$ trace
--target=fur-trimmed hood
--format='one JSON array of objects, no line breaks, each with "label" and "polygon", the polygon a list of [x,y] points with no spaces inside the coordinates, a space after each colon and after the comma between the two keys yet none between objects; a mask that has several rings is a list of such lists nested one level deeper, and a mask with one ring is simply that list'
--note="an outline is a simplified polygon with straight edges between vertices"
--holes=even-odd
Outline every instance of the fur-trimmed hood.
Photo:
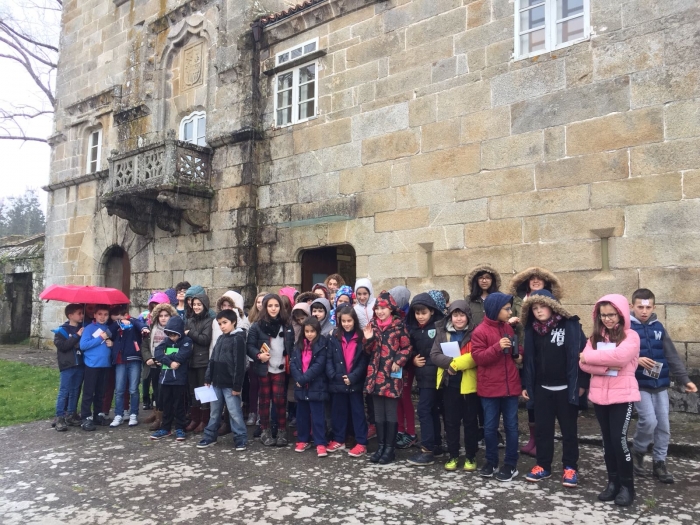
[{"label": "fur-trimmed hood", "polygon": [[244,301],[242,295],[232,290],[229,290],[222,295],[216,302],[216,311],[219,312],[222,310],[222,305],[224,301],[232,302],[234,306],[238,308],[242,312],[244,312]]},{"label": "fur-trimmed hood", "polygon": [[509,293],[520,298],[524,298],[527,293],[528,282],[531,277],[536,276],[545,281],[545,288],[551,291],[553,296],[559,301],[563,298],[563,288],[559,279],[550,271],[544,268],[538,267],[531,267],[516,274],[512,279],[510,284]]},{"label": "fur-trimmed hood", "polygon": [[525,327],[530,320],[531,322],[534,317],[530,318],[531,307],[535,304],[539,304],[550,307],[553,312],[560,315],[566,319],[568,319],[574,316],[554,297],[552,293],[547,290],[538,290],[532,294],[524,301],[522,306],[521,321]]},{"label": "fur-trimmed hood", "polygon": [[473,268],[470,272],[467,277],[470,289],[469,290],[470,295],[474,289],[476,276],[482,273],[487,272],[493,276],[497,288],[499,291],[502,284],[502,280],[499,272],[494,269],[491,265],[487,264],[480,264]]},{"label": "fur-trimmed hood", "polygon": [[162,303],[155,306],[151,312],[150,315],[151,322],[151,326],[154,326],[158,321],[159,314],[163,311],[167,311],[171,317],[178,316],[177,310],[173,306],[168,303]]}]

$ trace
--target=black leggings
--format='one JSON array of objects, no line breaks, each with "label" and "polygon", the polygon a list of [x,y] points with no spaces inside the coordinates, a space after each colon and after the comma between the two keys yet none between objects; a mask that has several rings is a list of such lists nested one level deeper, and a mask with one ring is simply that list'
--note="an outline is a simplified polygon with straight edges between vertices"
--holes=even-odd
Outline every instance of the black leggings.
[{"label": "black leggings", "polygon": [[[158,389],[159,383],[158,383],[160,372],[159,368],[153,368],[149,367],[149,373],[147,377],[143,380],[142,384],[143,400],[144,404],[148,404],[151,400],[157,403],[158,397]],[[150,395],[151,386],[153,391],[153,396]]]},{"label": "black leggings", "polygon": [[393,423],[397,423],[398,421],[397,413],[398,403],[398,399],[381,396],[372,394],[372,397],[374,408],[376,423],[378,424],[386,422]]},{"label": "black leggings", "polygon": [[633,402],[607,405],[595,405],[595,413],[601,428],[604,450],[604,457],[609,479],[619,479],[623,485],[631,485],[633,477],[633,467],[631,455],[627,442],[627,434],[632,412]]}]

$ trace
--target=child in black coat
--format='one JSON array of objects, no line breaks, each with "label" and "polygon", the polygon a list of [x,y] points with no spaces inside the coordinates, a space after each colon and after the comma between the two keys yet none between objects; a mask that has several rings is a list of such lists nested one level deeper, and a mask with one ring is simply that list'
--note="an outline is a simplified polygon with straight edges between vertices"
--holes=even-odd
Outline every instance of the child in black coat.
[{"label": "child in black coat", "polygon": [[57,349],[57,357],[60,374],[59,389],[56,404],[56,413],[55,430],[60,431],[67,431],[69,426],[79,426],[81,421],[77,413],[77,404],[80,391],[83,380],[84,368],[82,353],[80,349],[80,341],[83,331],[82,325],[83,321],[83,306],[79,304],[70,304],[65,307],[64,313],[68,320],[62,325],[54,330],[54,344]]}]

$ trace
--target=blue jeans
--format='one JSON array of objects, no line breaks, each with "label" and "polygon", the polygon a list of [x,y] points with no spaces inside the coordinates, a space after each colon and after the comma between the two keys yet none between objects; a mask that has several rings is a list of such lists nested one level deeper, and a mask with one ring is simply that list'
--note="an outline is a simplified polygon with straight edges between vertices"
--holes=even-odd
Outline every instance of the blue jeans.
[{"label": "blue jeans", "polygon": [[56,416],[61,417],[77,412],[77,404],[80,390],[83,380],[84,370],[84,366],[76,366],[64,370],[60,372],[60,381],[58,394],[56,402]]},{"label": "blue jeans", "polygon": [[115,415],[122,416],[124,409],[124,393],[127,386],[127,380],[130,397],[130,414],[134,415],[138,415],[139,403],[139,390],[142,367],[142,361],[129,361],[124,364],[117,364],[115,367]]},{"label": "blue jeans", "polygon": [[242,400],[240,395],[234,396],[231,388],[223,388],[212,386],[217,396],[217,401],[210,402],[210,419],[204,431],[205,438],[215,442],[217,441],[219,427],[221,420],[224,401],[226,404],[230,418],[230,424],[233,436],[235,446],[247,445],[248,436],[241,405]]},{"label": "blue jeans", "polygon": [[503,415],[506,443],[504,464],[515,467],[518,461],[518,422],[517,418],[518,402],[518,396],[492,398],[480,397],[484,412],[484,437],[486,448],[486,460],[496,468],[499,462],[497,433],[500,416]]}]

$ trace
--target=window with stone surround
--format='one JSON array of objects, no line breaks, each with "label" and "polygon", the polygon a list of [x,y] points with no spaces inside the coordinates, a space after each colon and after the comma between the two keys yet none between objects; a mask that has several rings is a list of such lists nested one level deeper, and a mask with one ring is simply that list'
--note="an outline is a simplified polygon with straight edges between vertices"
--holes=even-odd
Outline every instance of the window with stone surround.
[{"label": "window with stone surround", "polygon": [[590,0],[515,0],[515,58],[524,58],[555,50],[579,42],[588,38],[590,34]]},{"label": "window with stone surround", "polygon": [[301,44],[277,54],[275,61],[276,66],[284,68],[287,63],[290,68],[278,73],[275,78],[275,121],[277,126],[281,127],[305,121],[316,116],[317,102],[317,80],[318,63],[314,61],[303,63],[305,56],[315,52],[318,48],[318,39]]},{"label": "window with stone surround", "polygon": [[206,120],[206,113],[202,111],[196,111],[182,119],[180,125],[179,136],[179,140],[200,146],[206,146],[205,138]]},{"label": "window with stone surround", "polygon": [[100,171],[102,140],[102,129],[98,129],[91,132],[88,137],[86,165],[86,173],[90,174]]}]

